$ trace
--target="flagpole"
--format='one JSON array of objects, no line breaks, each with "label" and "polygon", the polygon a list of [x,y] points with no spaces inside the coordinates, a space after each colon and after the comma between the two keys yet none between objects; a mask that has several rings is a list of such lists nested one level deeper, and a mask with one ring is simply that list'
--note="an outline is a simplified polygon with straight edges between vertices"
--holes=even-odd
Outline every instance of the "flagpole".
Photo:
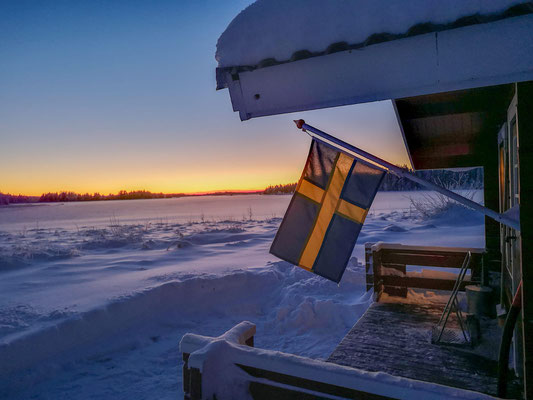
[{"label": "flagpole", "polygon": [[520,225],[519,221],[510,218],[481,205],[467,198],[456,193],[417,176],[402,168],[395,165],[341,140],[305,123],[305,120],[295,120],[297,127],[305,132],[310,132],[322,139],[332,143],[325,144],[333,144],[340,149],[348,150],[373,162],[393,172],[397,175],[415,182],[431,190],[433,190],[446,196],[493,219],[514,229],[520,232]]}]

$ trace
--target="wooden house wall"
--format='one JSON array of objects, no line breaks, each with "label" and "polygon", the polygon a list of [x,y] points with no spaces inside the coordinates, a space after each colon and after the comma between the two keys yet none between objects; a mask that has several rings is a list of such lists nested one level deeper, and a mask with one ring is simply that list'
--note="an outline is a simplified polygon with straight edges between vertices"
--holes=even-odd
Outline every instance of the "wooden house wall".
[{"label": "wooden house wall", "polygon": [[533,143],[533,82],[527,82],[517,84],[518,98],[517,120],[520,138],[519,151],[520,175],[520,211],[521,233],[522,271],[523,286],[522,297],[522,326],[524,342],[523,352],[524,356],[524,370],[525,398],[533,400],[533,270]]}]

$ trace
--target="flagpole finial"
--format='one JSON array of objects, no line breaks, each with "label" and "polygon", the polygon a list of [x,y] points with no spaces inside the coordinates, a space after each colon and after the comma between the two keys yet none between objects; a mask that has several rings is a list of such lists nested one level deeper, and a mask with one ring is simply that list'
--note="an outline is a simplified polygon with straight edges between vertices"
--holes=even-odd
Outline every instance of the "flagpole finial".
[{"label": "flagpole finial", "polygon": [[304,131],[306,130],[302,128],[304,127],[303,126],[305,123],[306,122],[302,119],[298,119],[300,120],[294,120],[295,123],[298,129],[302,129]]}]

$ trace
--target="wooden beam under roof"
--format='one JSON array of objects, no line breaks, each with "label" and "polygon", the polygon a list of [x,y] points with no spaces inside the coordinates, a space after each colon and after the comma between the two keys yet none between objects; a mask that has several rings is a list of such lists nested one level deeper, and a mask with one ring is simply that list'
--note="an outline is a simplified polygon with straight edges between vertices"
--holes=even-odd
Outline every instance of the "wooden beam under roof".
[{"label": "wooden beam under roof", "polygon": [[512,95],[512,85],[494,86],[419,96],[400,99],[395,100],[395,106],[405,143],[414,168],[421,169],[453,168],[483,166],[485,158],[485,146],[481,145],[487,140],[496,140],[496,134],[498,127],[505,119],[505,111]]}]

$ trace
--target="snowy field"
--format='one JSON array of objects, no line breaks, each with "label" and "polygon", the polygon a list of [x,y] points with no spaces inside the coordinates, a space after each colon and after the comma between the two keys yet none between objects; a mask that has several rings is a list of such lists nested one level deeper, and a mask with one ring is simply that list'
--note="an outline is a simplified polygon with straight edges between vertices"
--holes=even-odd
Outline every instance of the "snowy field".
[{"label": "snowy field", "polygon": [[411,205],[410,198],[423,199],[425,192],[379,192],[360,236],[347,271],[339,285],[275,259],[268,250],[291,196],[268,196],[256,195],[11,206],[0,208],[0,398],[21,399],[87,399],[91,398],[136,399],[173,399],[181,397],[181,356],[178,345],[183,333],[190,332],[216,337],[244,319],[257,323],[256,346],[317,358],[326,358],[368,306],[371,298],[364,288],[364,243],[381,241],[405,244],[484,247],[484,218],[465,209],[454,208],[433,218],[422,218]]}]

